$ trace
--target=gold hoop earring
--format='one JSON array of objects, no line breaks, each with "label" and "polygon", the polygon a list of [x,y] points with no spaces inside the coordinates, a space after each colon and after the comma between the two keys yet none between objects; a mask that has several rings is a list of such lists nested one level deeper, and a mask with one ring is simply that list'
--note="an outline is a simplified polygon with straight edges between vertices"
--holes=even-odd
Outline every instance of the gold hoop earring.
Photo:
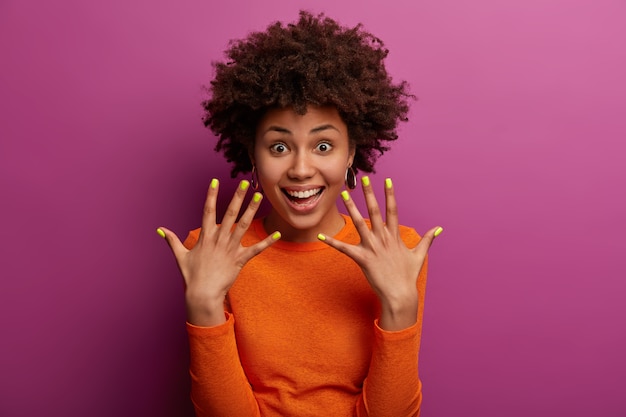
[{"label": "gold hoop earring", "polygon": [[349,166],[346,171],[345,176],[345,184],[348,189],[353,190],[355,189],[357,185],[357,181],[356,174],[352,166]]},{"label": "gold hoop earring", "polygon": [[254,165],[253,165],[251,173],[251,177],[250,184],[253,190],[258,190],[259,186],[258,174],[256,170],[256,166]]}]

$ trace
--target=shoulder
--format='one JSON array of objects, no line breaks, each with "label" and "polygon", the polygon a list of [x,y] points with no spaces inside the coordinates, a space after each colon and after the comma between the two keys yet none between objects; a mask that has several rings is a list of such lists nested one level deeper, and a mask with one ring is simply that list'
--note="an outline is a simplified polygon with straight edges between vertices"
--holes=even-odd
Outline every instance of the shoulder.
[{"label": "shoulder", "polygon": [[201,228],[197,228],[189,232],[186,238],[183,243],[184,246],[189,250],[190,250],[195,246],[198,241]]},{"label": "shoulder", "polygon": [[[340,240],[355,244],[360,240],[357,231],[350,216],[344,214],[343,216],[346,222],[346,226],[341,234],[337,236]],[[399,230],[400,236],[409,249],[415,247],[421,239],[421,236],[412,227],[400,225]],[[369,229],[371,229],[371,221],[368,219],[364,219]]]},{"label": "shoulder", "polygon": [[415,229],[407,226],[399,225],[399,232],[402,239],[407,246],[407,247],[412,248],[416,246],[419,242],[421,240],[421,236],[415,231]]},{"label": "shoulder", "polygon": [[[267,234],[264,236],[259,235],[264,232],[261,219],[255,219],[250,228],[246,232],[242,238],[241,244],[245,246],[249,246],[263,239]],[[201,230],[201,228],[196,228],[198,229],[191,230],[182,244],[189,250],[190,250],[197,244]]]}]

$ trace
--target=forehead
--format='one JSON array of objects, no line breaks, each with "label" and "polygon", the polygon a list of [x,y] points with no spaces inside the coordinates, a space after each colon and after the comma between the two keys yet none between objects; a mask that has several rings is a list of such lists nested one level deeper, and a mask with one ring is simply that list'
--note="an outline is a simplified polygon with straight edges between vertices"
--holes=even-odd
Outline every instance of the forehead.
[{"label": "forehead", "polygon": [[277,128],[283,129],[293,133],[309,133],[322,126],[327,126],[338,131],[338,132],[347,136],[347,127],[336,108],[327,106],[323,107],[319,106],[309,105],[305,114],[299,114],[290,107],[284,108],[270,109],[261,119],[257,127],[257,137]]}]

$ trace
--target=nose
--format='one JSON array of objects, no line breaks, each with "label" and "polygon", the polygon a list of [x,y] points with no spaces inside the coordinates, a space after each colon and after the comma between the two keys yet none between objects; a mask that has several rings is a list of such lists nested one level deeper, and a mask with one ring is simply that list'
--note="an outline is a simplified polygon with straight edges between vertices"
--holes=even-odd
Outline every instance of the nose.
[{"label": "nose", "polygon": [[296,152],[293,157],[290,167],[287,174],[292,179],[303,180],[312,177],[315,173],[316,169],[314,163],[312,155],[309,155],[305,152]]}]

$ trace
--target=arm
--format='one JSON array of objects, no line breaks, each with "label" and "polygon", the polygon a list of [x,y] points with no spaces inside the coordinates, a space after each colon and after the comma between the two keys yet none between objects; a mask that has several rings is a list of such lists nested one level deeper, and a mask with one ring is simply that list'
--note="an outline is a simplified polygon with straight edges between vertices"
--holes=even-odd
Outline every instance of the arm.
[{"label": "arm", "polygon": [[173,252],[185,283],[185,295],[187,311],[191,362],[192,397],[198,416],[258,416],[258,407],[240,362],[234,335],[234,318],[224,312],[224,302],[227,293],[246,263],[281,236],[276,233],[250,247],[241,246],[241,239],[252,221],[261,201],[261,193],[255,193],[251,202],[236,224],[236,218],[240,211],[249,183],[242,181],[229,205],[221,225],[216,225],[216,203],[218,191],[218,181],[213,179],[208,192],[202,220],[202,227],[198,236],[190,236],[184,246],[174,233],[165,228],[160,228],[156,231],[166,239]]},{"label": "arm", "polygon": [[368,178],[363,177],[363,189],[371,223],[370,229],[346,191],[342,194],[346,207],[361,237],[359,245],[350,245],[322,235],[321,239],[353,259],[361,268],[381,303],[381,314],[375,330],[375,338],[369,372],[364,384],[363,394],[357,405],[357,416],[367,416],[372,417],[392,415],[396,417],[418,416],[421,399],[421,384],[419,380],[417,367],[426,270],[426,256],[434,238],[443,230],[439,227],[429,230],[414,247],[408,248],[401,236],[392,184],[390,180],[385,181],[386,211],[386,222],[384,222]]}]

